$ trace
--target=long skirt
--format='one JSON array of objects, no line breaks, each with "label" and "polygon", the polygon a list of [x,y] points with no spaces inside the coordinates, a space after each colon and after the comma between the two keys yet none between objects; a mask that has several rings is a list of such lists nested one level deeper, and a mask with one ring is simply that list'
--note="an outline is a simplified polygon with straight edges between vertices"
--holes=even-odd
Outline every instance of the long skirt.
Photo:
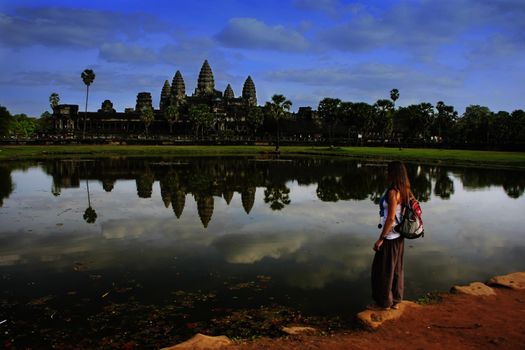
[{"label": "long skirt", "polygon": [[404,250],[404,238],[400,237],[392,240],[385,240],[379,250],[375,254],[372,266],[372,273],[371,277],[372,287],[372,297],[376,304],[386,308],[392,306],[392,304],[401,302],[403,298],[404,286],[403,258]]}]

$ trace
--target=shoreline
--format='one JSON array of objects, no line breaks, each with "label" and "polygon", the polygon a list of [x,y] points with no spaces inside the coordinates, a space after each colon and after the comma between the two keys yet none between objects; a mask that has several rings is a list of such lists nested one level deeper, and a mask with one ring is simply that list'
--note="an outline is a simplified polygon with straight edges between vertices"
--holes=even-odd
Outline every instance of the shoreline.
[{"label": "shoreline", "polygon": [[253,340],[232,342],[224,336],[210,337],[199,335],[183,343],[161,349],[164,350],[190,349],[194,348],[207,349],[256,350],[269,349],[288,349],[292,350],[315,349],[340,350],[347,349],[394,348],[414,348],[437,349],[447,348],[472,349],[494,346],[506,349],[520,348],[525,342],[525,320],[522,316],[525,312],[525,272],[517,272],[507,275],[494,277],[485,283],[473,282],[466,286],[453,286],[450,292],[442,294],[443,298],[438,302],[425,305],[419,305],[409,302],[399,310],[377,311],[366,310],[356,316],[367,313],[368,317],[361,317],[362,322],[367,318],[373,323],[381,323],[376,327],[370,324],[362,330],[352,330],[342,331],[329,336],[317,334],[307,327],[297,327],[298,333],[279,338],[261,338]]},{"label": "shoreline", "polygon": [[418,162],[423,164],[516,169],[525,169],[525,152],[478,151],[441,149],[401,148],[373,147],[343,147],[309,146],[281,146],[279,155],[274,154],[274,147],[270,146],[141,146],[109,145],[25,146],[0,146],[0,160],[37,160],[59,158],[96,158],[119,157],[169,157],[182,156],[186,157],[201,156],[256,156],[266,158],[281,156],[299,156],[332,157],[379,161],[400,160],[408,162]]}]

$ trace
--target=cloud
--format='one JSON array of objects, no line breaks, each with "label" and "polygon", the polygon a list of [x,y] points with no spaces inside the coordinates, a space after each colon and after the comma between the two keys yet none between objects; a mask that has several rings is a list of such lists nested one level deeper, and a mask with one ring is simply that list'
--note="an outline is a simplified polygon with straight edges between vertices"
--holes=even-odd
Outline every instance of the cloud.
[{"label": "cloud", "polygon": [[258,49],[291,52],[299,52],[307,50],[310,46],[310,42],[298,32],[294,30],[286,28],[281,25],[271,26],[254,18],[233,18],[221,32],[216,35],[216,39],[225,47],[251,49]]},{"label": "cloud", "polygon": [[320,12],[325,14],[331,17],[339,17],[345,13],[351,11],[355,11],[358,7],[358,5],[346,5],[342,4],[340,0],[294,0],[293,5],[298,9],[307,11]]},{"label": "cloud", "polygon": [[99,57],[109,62],[121,62],[144,63],[151,63],[157,61],[157,54],[153,50],[143,47],[135,45],[126,45],[122,43],[105,43],[100,48]]},{"label": "cloud", "polygon": [[456,79],[432,76],[432,73],[424,73],[408,67],[375,63],[368,63],[338,68],[318,68],[296,69],[266,72],[265,78],[270,81],[275,82],[290,82],[300,84],[306,84],[314,86],[359,86],[360,89],[372,90],[379,86],[384,87],[388,87],[398,83],[422,85],[431,83],[440,87],[447,87],[447,88],[460,86],[462,83],[460,77]]},{"label": "cloud", "polygon": [[456,1],[401,1],[377,14],[361,12],[345,23],[318,32],[318,40],[326,47],[344,51],[359,52],[388,47],[397,50],[407,50],[411,53],[419,55],[431,54],[433,50],[447,44],[464,44],[470,41],[483,42],[487,35],[498,33],[504,36],[517,36],[523,38],[522,34],[525,30],[522,19],[525,14],[525,8],[522,2],[512,0],[500,2],[488,1],[460,0]]},{"label": "cloud", "polygon": [[152,16],[144,14],[127,14],[105,11],[59,7],[27,8],[23,7],[17,9],[14,14],[0,13],[0,29],[2,33],[0,44],[7,47],[24,47],[38,45],[52,47],[97,47],[104,42],[112,42],[122,38],[130,40],[136,40],[149,33],[158,33],[168,30],[167,25]]}]

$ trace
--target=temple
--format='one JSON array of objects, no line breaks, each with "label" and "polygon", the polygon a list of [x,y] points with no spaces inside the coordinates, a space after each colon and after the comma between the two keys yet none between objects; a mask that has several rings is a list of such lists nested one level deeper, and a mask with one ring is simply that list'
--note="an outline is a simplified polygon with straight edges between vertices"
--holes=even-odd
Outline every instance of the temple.
[{"label": "temple", "polygon": [[[153,106],[153,100],[150,92],[138,92],[135,108],[127,108],[122,112],[117,112],[113,107],[113,103],[109,100],[105,100],[97,112],[81,112],[78,105],[61,104],[55,107],[53,112],[55,133],[67,136],[71,136],[85,132],[88,137],[95,135],[111,138],[122,136],[140,135],[145,132],[154,135],[192,135],[194,131],[194,125],[191,121],[190,114],[194,107],[204,108],[213,115],[213,121],[209,128],[217,132],[229,130],[238,133],[242,133],[247,130],[246,121],[246,116],[250,108],[257,107],[257,101],[255,85],[250,75],[245,81],[242,90],[242,95],[236,97],[232,87],[229,83],[223,93],[215,88],[215,79],[209,62],[205,60],[202,66],[198,77],[197,86],[191,96],[186,94],[186,88],[183,76],[180,71],[176,72],[170,85],[169,80],[165,81],[161,89],[158,109]],[[145,128],[145,124],[141,114],[144,109],[153,109],[154,118],[149,127]],[[176,117],[171,120],[167,119],[168,113],[173,113],[173,108],[169,110],[170,105],[176,109]]]}]

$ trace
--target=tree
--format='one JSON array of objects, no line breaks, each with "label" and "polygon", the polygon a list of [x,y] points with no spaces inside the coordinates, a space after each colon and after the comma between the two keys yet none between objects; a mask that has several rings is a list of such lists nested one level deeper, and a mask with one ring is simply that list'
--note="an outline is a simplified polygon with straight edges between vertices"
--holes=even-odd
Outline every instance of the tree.
[{"label": "tree", "polygon": [[50,95],[49,100],[51,109],[54,111],[58,105],[60,101],[60,97],[59,97],[58,93],[54,92]]},{"label": "tree", "polygon": [[427,138],[430,130],[429,126],[431,125],[434,111],[432,105],[429,103],[422,103],[418,105],[410,105],[406,107],[401,107],[396,111],[394,123],[395,132],[401,135],[405,142],[409,142],[416,139],[423,140]]},{"label": "tree", "polygon": [[399,97],[399,90],[395,88],[390,91],[390,97],[393,103],[393,104],[395,108],[395,103]]},{"label": "tree", "polygon": [[172,133],[173,129],[173,124],[177,121],[179,120],[180,113],[178,107],[174,105],[170,105],[165,109],[164,114],[165,119],[168,121],[170,128],[170,134]]},{"label": "tree", "polygon": [[38,120],[35,118],[31,118],[24,114],[17,114],[12,117],[10,125],[10,134],[11,134],[17,137],[30,137],[34,136],[37,130],[38,124]]},{"label": "tree", "polygon": [[491,131],[494,115],[488,107],[477,105],[471,105],[466,108],[465,112],[459,122],[462,136],[467,142],[476,143],[489,143],[491,139]]},{"label": "tree", "polygon": [[201,133],[201,137],[203,137],[205,132],[213,126],[214,120],[214,116],[211,112],[209,106],[204,104],[199,104],[190,108],[189,113],[189,119],[194,125],[196,137],[198,137],[199,131],[200,129]]},{"label": "tree", "polygon": [[280,120],[287,118],[287,114],[291,108],[292,104],[291,100],[287,100],[285,96],[280,94],[276,94],[272,96],[272,102],[266,102],[265,107],[266,112],[268,116],[276,122],[277,126],[277,132],[276,147],[275,151],[278,152],[279,150],[279,143],[280,135],[279,124]]},{"label": "tree", "polygon": [[246,121],[248,125],[252,128],[254,136],[256,134],[258,127],[262,125],[264,118],[264,114],[260,107],[256,106],[249,106],[247,107],[246,116]]},{"label": "tree", "polygon": [[326,97],[319,102],[318,109],[318,114],[321,119],[328,125],[329,141],[331,144],[332,140],[333,127],[339,118],[341,102],[341,100],[336,98],[330,98]]},{"label": "tree", "polygon": [[93,82],[95,79],[95,74],[93,70],[89,69],[86,69],[82,72],[81,77],[83,81],[86,86],[86,97],[85,112],[84,116],[83,129],[82,137],[84,140],[85,136],[86,129],[87,109],[88,105],[89,87]]},{"label": "tree", "polygon": [[0,105],[0,136],[7,136],[9,133],[9,131],[11,123],[11,119],[12,117],[10,113],[7,109],[6,107]]},{"label": "tree", "polygon": [[393,122],[393,114],[394,104],[392,101],[385,99],[379,99],[374,105],[375,114],[374,117],[374,122],[375,130],[381,135],[381,139],[384,140],[386,136],[392,134]]},{"label": "tree", "polygon": [[289,196],[290,190],[285,184],[281,183],[273,183],[268,185],[264,192],[264,203],[270,204],[270,208],[275,211],[276,210],[280,210],[291,203],[290,197]]},{"label": "tree", "polygon": [[455,111],[453,106],[446,105],[443,101],[438,101],[436,105],[437,113],[434,122],[433,132],[436,133],[440,142],[444,139],[449,139],[453,130],[457,117],[457,112]]},{"label": "tree", "polygon": [[140,111],[140,118],[142,122],[143,120],[145,127],[145,132],[147,136],[148,134],[148,129],[150,125],[153,122],[154,118],[154,114],[153,109],[147,106],[144,106]]}]

